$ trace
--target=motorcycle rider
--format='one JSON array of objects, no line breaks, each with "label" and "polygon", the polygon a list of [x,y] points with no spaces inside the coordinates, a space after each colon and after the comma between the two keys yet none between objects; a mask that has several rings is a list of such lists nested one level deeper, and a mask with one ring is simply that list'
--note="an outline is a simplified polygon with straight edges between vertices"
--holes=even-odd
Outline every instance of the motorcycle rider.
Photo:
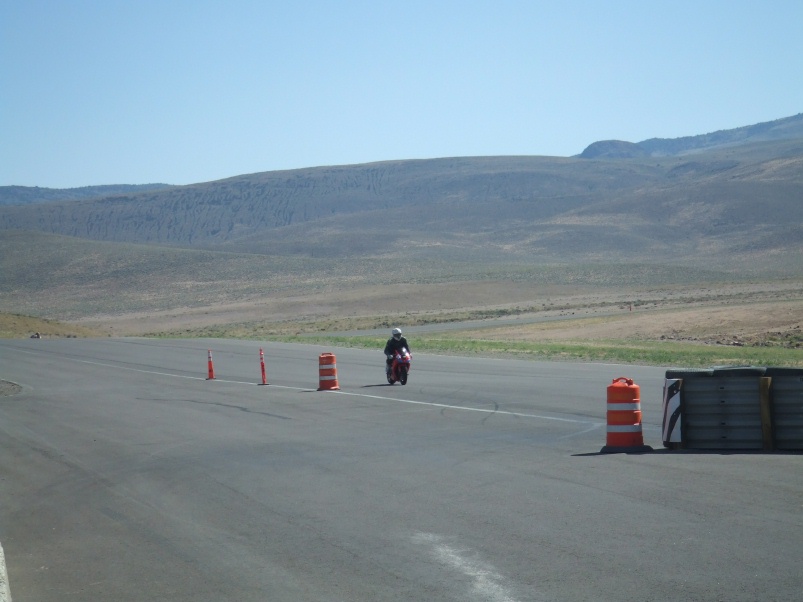
[{"label": "motorcycle rider", "polygon": [[384,352],[386,356],[386,375],[389,376],[394,355],[395,352],[405,347],[409,353],[411,351],[409,344],[399,328],[392,328],[392,335],[385,345]]}]

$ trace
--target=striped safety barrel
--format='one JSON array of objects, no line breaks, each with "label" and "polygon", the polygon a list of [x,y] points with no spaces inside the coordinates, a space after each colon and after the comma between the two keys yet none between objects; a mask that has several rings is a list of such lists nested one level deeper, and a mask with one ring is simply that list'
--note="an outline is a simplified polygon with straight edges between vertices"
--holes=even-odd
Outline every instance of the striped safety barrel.
[{"label": "striped safety barrel", "polygon": [[640,400],[640,387],[630,378],[620,377],[613,380],[612,384],[607,387],[607,429],[606,446],[601,450],[605,452],[618,451],[642,451],[652,449],[644,445],[642,427],[642,414]]},{"label": "striped safety barrel", "polygon": [[339,390],[340,388],[338,383],[336,359],[335,355],[331,353],[324,353],[319,356],[319,391],[324,390]]}]

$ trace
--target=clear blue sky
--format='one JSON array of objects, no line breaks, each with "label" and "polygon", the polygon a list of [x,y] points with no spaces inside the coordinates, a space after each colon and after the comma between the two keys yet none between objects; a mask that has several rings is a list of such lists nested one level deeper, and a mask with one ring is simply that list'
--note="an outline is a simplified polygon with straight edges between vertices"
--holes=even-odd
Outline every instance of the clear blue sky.
[{"label": "clear blue sky", "polygon": [[63,188],[97,184],[194,183],[261,171],[401,159],[455,156],[520,155],[572,156],[596,140],[618,139],[636,142],[653,137],[675,138],[769,121],[803,112],[803,1],[732,1],[414,0],[394,1],[214,0],[0,0],[0,184]]}]

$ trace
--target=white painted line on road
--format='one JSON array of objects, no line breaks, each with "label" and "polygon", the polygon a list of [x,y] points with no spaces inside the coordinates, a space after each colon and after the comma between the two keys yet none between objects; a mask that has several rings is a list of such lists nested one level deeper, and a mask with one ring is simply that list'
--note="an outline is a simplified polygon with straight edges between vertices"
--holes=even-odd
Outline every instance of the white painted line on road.
[{"label": "white painted line on road", "polygon": [[11,602],[10,590],[8,581],[4,554],[2,546],[0,544],[0,602]]},{"label": "white painted line on road", "polygon": [[[439,408],[481,413],[505,415],[555,421],[568,423],[593,425],[589,430],[593,430],[604,425],[605,423],[588,420],[582,420],[541,415],[484,408],[477,408],[430,402],[389,397],[339,390],[333,390],[317,391],[317,389],[286,386],[269,384],[270,387],[301,391],[311,391],[373,399]],[[159,372],[115,366],[116,368],[165,376],[174,376],[178,378],[184,378],[198,380],[206,380],[206,378],[167,374]],[[223,383],[247,385],[258,385],[258,383],[221,379],[216,378],[215,381]],[[76,360],[81,362],[105,366],[105,364],[83,360]]]},{"label": "white painted line on road", "polygon": [[448,409],[494,414],[506,415],[556,421],[569,423],[592,424],[596,428],[603,424],[588,420],[582,420],[516,412],[483,408],[476,408],[437,403],[403,399],[349,392],[340,390],[342,391],[331,391],[331,393],[383,400],[400,402],[410,404],[429,406]]},{"label": "white painted line on road", "polygon": [[[566,423],[591,425],[589,431],[601,427],[606,423],[589,420],[584,420],[543,415],[484,408],[478,408],[430,402],[411,400],[338,390],[326,390],[319,393],[324,393],[351,396],[439,408],[470,412],[504,415],[553,421]],[[70,361],[135,372],[169,377],[203,381],[209,380],[203,377],[182,375],[109,364],[101,362],[68,358]],[[262,386],[258,383],[254,382],[230,380],[215,378],[214,382],[255,386]],[[317,389],[268,384],[269,387],[300,391],[319,392]]]},{"label": "white painted line on road", "polygon": [[468,549],[458,549],[447,544],[442,536],[426,533],[419,533],[414,536],[413,541],[418,544],[430,546],[430,552],[436,559],[441,564],[458,571],[472,580],[471,598],[485,602],[517,602],[504,585],[504,578],[492,566],[476,558],[476,552]]}]

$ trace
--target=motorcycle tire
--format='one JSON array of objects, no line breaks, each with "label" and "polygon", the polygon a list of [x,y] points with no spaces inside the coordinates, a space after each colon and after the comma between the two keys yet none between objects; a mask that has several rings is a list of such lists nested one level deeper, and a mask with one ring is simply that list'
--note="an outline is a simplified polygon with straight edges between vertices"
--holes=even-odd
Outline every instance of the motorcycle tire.
[{"label": "motorcycle tire", "polygon": [[401,367],[399,370],[399,381],[402,385],[406,385],[408,375],[406,367]]}]

